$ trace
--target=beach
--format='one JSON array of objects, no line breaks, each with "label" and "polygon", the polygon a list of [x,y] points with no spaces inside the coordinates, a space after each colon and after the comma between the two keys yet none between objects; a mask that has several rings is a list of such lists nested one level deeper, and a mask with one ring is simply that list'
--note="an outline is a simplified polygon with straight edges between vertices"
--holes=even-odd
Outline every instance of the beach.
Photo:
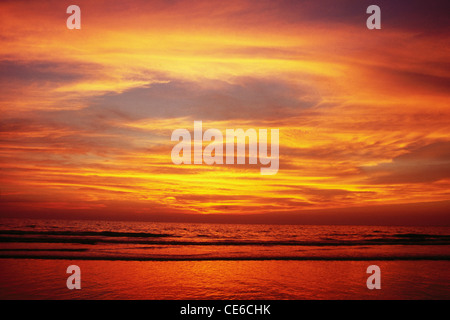
[{"label": "beach", "polygon": [[[0,266],[2,277],[0,284],[0,299],[145,299],[156,300],[201,299],[225,300],[232,299],[246,300],[258,299],[281,300],[320,299],[450,299],[450,261],[142,261],[104,261],[66,260],[16,259],[0,259]],[[81,290],[69,290],[66,286],[66,268],[74,263],[81,268]],[[381,268],[381,290],[369,290],[366,286],[366,268],[373,263]]]}]

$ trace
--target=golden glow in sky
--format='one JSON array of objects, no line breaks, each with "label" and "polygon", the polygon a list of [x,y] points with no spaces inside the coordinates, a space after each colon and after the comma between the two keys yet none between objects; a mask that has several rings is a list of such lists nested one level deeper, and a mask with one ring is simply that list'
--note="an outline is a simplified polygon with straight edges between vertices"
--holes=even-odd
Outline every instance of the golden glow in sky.
[{"label": "golden glow in sky", "polygon": [[[382,30],[368,30],[365,25],[365,3],[336,5],[334,1],[133,1],[122,2],[98,1],[76,1],[81,8],[82,24],[81,30],[68,30],[66,24],[68,3],[57,1],[45,2],[9,1],[0,3],[0,82],[0,121],[1,205],[9,212],[41,215],[50,212],[65,218],[73,213],[106,217],[149,216],[153,214],[260,214],[298,213],[309,210],[436,202],[438,208],[448,207],[450,184],[450,136],[449,73],[450,53],[448,25],[419,18],[420,6],[414,2],[407,14],[393,4],[386,4]],[[280,169],[275,176],[262,176],[258,165],[174,165],[171,160],[171,132],[182,127],[193,132],[193,122],[203,121],[203,129],[280,129]],[[413,18],[422,28],[416,29]]]}]

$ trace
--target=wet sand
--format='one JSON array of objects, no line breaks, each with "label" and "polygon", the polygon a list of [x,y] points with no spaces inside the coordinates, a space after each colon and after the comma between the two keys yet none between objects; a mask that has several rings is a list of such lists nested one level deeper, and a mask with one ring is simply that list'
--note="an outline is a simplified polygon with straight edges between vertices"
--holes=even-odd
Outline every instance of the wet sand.
[{"label": "wet sand", "polygon": [[[270,299],[279,300],[302,299],[450,299],[450,261],[249,261],[97,261],[75,260],[13,259],[0,259],[0,299],[153,299],[157,300],[194,299]],[[66,268],[73,263],[81,268],[81,290],[69,290],[66,286]],[[366,270],[368,266],[375,264],[381,268],[381,290],[369,290],[366,286],[367,277]]]}]

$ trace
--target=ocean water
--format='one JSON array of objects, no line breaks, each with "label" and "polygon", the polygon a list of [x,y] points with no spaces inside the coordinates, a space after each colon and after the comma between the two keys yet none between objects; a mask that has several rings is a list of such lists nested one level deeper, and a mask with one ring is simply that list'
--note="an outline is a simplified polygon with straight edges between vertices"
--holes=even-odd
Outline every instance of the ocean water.
[{"label": "ocean water", "polygon": [[391,227],[345,226],[257,225],[163,223],[50,220],[28,220],[4,219],[0,222],[0,257],[6,258],[87,259],[96,260],[189,260],[353,260],[450,260],[450,228],[422,227]]},{"label": "ocean water", "polygon": [[[0,224],[0,299],[450,299],[450,228],[354,226],[308,226],[197,224],[85,221],[33,220],[1,219]],[[66,288],[67,267],[74,264],[81,268],[82,290],[70,290]],[[366,285],[367,267],[375,264],[381,268],[381,290],[369,290]]]}]

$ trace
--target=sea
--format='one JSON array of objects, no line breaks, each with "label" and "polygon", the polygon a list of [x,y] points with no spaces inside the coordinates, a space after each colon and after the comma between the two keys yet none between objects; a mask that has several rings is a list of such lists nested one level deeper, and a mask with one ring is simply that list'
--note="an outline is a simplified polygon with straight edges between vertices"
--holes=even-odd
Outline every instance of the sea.
[{"label": "sea", "polygon": [[[0,219],[0,299],[446,299],[450,298],[450,227],[358,226],[218,224],[74,220]],[[65,282],[68,276],[66,270],[69,265],[78,265],[82,271],[83,290],[68,290]],[[369,290],[366,284],[367,268],[372,265],[380,266],[382,276],[382,290]]]}]

